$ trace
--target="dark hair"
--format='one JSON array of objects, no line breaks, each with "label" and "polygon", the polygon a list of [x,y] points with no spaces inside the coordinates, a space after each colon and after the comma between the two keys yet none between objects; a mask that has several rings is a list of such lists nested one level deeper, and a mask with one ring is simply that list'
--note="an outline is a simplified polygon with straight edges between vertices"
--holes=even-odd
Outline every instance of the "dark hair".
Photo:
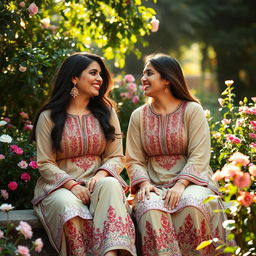
[{"label": "dark hair", "polygon": [[111,89],[112,81],[110,74],[101,57],[90,53],[74,53],[74,54],[65,59],[57,73],[52,93],[47,103],[40,109],[35,118],[34,123],[34,127],[30,138],[35,141],[35,132],[38,119],[41,113],[46,110],[51,110],[51,118],[54,124],[51,134],[51,136],[53,143],[53,149],[57,151],[61,151],[61,140],[65,122],[67,117],[66,109],[69,104],[71,97],[70,92],[73,86],[72,78],[76,77],[80,77],[81,73],[94,61],[100,64],[103,82],[98,95],[90,99],[88,106],[88,108],[99,122],[107,140],[114,140],[115,136],[115,128],[110,123],[111,109],[113,106],[107,95]]},{"label": "dark hair", "polygon": [[173,96],[179,99],[187,101],[193,101],[199,103],[199,99],[198,101],[189,91],[187,84],[186,84],[182,70],[177,60],[167,55],[160,53],[157,54],[154,54],[146,56],[145,59],[145,63],[151,62],[149,63],[153,65],[153,66],[160,74],[161,78],[164,79],[168,80],[170,83],[168,87],[171,92]]}]

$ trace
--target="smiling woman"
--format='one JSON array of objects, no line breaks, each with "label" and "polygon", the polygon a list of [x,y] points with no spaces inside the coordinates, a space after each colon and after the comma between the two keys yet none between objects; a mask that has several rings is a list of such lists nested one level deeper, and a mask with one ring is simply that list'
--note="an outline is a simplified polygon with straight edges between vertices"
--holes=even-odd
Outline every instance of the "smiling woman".
[{"label": "smiling woman", "polygon": [[135,235],[133,223],[127,211],[124,191],[128,187],[119,175],[124,165],[121,130],[117,116],[107,95],[111,85],[111,78],[108,70],[100,57],[96,55],[85,53],[77,53],[67,58],[63,63],[57,75],[52,94],[48,103],[42,107],[36,118],[33,132],[33,136],[37,144],[37,160],[41,177],[37,181],[33,202],[35,210],[46,230],[53,246],[61,256],[100,255],[136,255],[134,243]]}]

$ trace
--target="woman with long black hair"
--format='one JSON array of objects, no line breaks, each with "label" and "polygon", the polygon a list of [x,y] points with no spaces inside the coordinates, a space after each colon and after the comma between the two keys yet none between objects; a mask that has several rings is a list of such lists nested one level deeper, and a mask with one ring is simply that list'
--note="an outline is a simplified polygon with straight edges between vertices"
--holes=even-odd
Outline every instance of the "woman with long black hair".
[{"label": "woman with long black hair", "polygon": [[119,122],[110,100],[107,97],[111,84],[110,74],[101,58],[97,55],[85,53],[77,53],[68,57],[63,63],[58,72],[50,99],[40,110],[36,117],[32,137],[37,142],[37,158],[40,175],[36,185],[33,203],[35,210],[47,232],[49,239],[53,246],[61,256],[108,255],[136,255],[134,244],[134,226],[127,211],[124,191],[128,187],[119,175],[123,168],[124,161],[121,132]]}]

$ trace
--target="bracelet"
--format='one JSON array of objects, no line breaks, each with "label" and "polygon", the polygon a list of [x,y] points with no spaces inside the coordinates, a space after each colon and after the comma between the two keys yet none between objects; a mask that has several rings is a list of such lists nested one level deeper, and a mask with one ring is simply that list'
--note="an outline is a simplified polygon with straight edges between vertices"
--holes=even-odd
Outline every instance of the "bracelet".
[{"label": "bracelet", "polygon": [[186,184],[182,181],[180,180],[177,180],[177,182],[181,183],[186,189]]},{"label": "bracelet", "polygon": [[82,182],[77,182],[72,185],[71,186],[69,189],[71,192],[71,190],[74,186],[82,184],[80,183]]}]

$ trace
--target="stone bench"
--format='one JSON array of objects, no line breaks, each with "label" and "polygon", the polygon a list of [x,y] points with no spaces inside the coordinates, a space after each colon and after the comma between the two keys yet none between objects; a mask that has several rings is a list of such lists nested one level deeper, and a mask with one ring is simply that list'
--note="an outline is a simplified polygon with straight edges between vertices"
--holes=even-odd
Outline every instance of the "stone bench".
[{"label": "stone bench", "polygon": [[[48,237],[40,221],[36,215],[35,215],[33,210],[29,210],[14,210],[9,212],[8,214],[8,218],[10,222],[15,224],[15,226],[17,226],[21,220],[27,222],[32,228],[33,232],[33,236],[31,240],[28,240],[24,241],[27,243],[20,243],[21,245],[25,245],[29,246],[31,245],[31,241],[36,239],[40,237],[43,241],[44,245],[42,252],[38,254],[38,253],[31,252],[33,253],[30,255],[47,256],[59,256],[56,252],[52,247],[48,239]],[[6,213],[0,211],[0,225],[5,227],[8,222]]]}]

